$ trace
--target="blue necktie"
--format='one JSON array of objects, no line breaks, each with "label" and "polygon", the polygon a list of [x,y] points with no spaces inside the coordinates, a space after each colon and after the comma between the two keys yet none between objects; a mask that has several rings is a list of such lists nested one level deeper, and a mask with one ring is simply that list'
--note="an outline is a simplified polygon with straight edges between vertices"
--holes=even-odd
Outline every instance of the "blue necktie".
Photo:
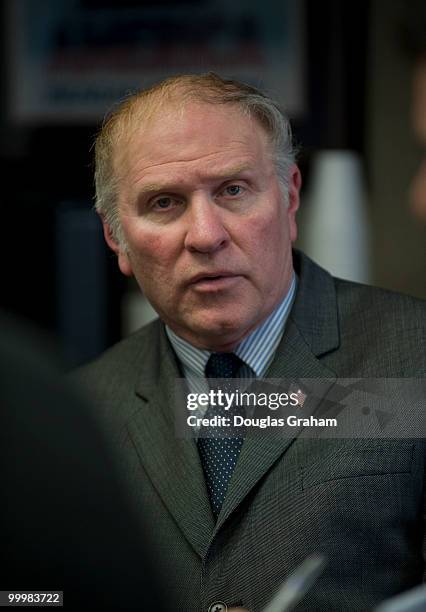
[{"label": "blue necktie", "polygon": [[[198,448],[214,516],[217,518],[225,498],[228,485],[237,462],[244,439],[243,437],[213,437],[214,433],[208,437],[198,439]],[[206,377],[210,379],[221,378],[235,378],[243,363],[234,353],[214,353],[210,356],[205,369]],[[225,416],[232,419],[235,414],[242,414],[242,408],[231,407],[227,412],[222,406],[210,406],[207,411],[206,418],[210,418],[216,415]],[[209,380],[211,388],[217,387],[212,380]],[[222,384],[222,390],[227,391]],[[231,391],[231,385],[226,387]]]}]

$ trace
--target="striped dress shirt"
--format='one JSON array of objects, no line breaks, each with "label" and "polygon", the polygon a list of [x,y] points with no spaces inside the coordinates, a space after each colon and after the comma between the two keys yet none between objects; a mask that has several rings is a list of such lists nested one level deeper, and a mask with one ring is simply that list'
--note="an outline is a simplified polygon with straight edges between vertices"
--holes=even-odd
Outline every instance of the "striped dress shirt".
[{"label": "striped dress shirt", "polygon": [[[237,345],[233,352],[245,363],[241,368],[238,377],[244,379],[263,378],[273,360],[275,353],[284,332],[286,322],[294,300],[297,282],[296,276],[293,272],[292,280],[287,294],[265,321],[248,336]],[[210,356],[210,351],[197,348],[175,334],[170,328],[166,326],[166,333],[179,360],[190,392],[195,393],[204,393],[209,388],[205,376],[205,367]],[[203,417],[208,408],[200,406],[194,413],[196,416]]]}]

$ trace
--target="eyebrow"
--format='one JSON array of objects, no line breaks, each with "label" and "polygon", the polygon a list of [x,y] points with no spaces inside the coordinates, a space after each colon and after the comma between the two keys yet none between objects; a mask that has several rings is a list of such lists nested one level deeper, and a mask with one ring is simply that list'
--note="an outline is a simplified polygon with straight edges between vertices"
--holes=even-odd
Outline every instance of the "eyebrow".
[{"label": "eyebrow", "polygon": [[[245,163],[234,167],[228,168],[220,172],[215,173],[206,179],[213,181],[221,181],[230,179],[244,172],[249,172],[254,170],[252,166]],[[158,182],[147,183],[141,186],[138,191],[138,197],[148,194],[162,192],[172,189],[175,182],[171,181],[162,183]]]}]

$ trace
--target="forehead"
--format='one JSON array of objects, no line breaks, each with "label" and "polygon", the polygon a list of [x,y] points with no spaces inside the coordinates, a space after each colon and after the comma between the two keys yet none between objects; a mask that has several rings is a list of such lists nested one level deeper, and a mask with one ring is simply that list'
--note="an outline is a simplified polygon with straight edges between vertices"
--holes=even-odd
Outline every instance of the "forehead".
[{"label": "forehead", "polygon": [[117,150],[116,160],[120,174],[139,173],[145,171],[151,173],[166,168],[171,171],[173,168],[186,167],[196,164],[198,168],[203,165],[211,169],[215,164],[254,165],[266,162],[271,159],[271,149],[270,138],[257,120],[242,112],[239,108],[229,105],[217,105],[195,102],[189,102],[182,106],[175,104],[161,109],[148,120],[135,128],[123,146]]}]

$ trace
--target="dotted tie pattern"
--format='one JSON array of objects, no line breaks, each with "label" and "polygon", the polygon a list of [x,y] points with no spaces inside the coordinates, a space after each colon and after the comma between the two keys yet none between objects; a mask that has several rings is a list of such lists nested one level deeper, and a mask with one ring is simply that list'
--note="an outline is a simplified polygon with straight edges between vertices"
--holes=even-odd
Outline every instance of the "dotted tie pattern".
[{"label": "dotted tie pattern", "polygon": [[[243,437],[214,437],[213,433],[210,437],[198,438],[198,447],[214,516],[218,516],[224,500],[230,479],[235,468],[244,439]],[[206,377],[209,379],[222,378],[220,379],[235,378],[243,363],[234,353],[213,353],[210,357],[205,369]],[[229,417],[232,419],[235,414],[242,414],[242,409],[233,407],[226,411],[222,406],[209,406],[205,417],[210,418],[216,415]],[[214,381],[209,380],[211,388],[215,387]],[[221,385],[222,391],[228,390]],[[227,388],[231,391],[231,385]]]}]

